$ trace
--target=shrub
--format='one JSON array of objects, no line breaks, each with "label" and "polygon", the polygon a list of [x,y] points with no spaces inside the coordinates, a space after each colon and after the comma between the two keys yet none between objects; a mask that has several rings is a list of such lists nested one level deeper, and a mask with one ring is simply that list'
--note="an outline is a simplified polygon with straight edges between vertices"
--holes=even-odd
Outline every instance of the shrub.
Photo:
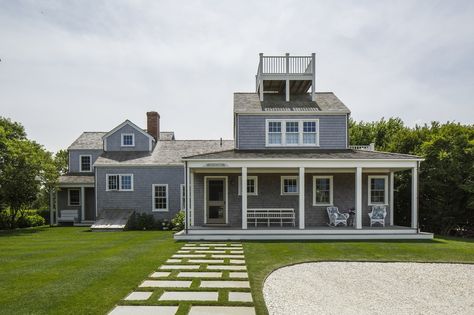
[{"label": "shrub", "polygon": [[27,214],[19,217],[16,223],[16,227],[22,228],[40,226],[45,224],[45,219],[41,216],[37,214],[31,214],[29,213]]},{"label": "shrub", "polygon": [[50,210],[48,209],[39,209],[41,210],[37,210],[37,214],[44,218],[45,222],[50,222]]},{"label": "shrub", "polygon": [[153,215],[151,214],[134,212],[130,217],[126,225],[126,229],[129,230],[162,230],[163,228],[162,221],[158,220],[155,220]]},{"label": "shrub", "polygon": [[183,211],[179,211],[171,221],[171,224],[172,230],[179,231],[184,229],[185,217],[185,212]]}]

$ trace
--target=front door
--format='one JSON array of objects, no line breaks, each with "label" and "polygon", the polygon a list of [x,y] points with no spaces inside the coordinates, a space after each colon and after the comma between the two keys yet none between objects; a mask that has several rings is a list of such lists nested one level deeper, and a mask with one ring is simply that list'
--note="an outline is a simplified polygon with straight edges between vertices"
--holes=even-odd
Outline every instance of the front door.
[{"label": "front door", "polygon": [[226,179],[224,178],[206,178],[207,192],[206,200],[207,206],[207,223],[212,224],[226,224]]}]

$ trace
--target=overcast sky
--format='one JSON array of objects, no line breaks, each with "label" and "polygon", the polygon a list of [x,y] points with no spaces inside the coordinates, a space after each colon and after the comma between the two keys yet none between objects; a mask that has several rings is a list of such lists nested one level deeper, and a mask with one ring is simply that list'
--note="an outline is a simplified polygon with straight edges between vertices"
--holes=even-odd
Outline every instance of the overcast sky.
[{"label": "overcast sky", "polygon": [[443,121],[451,120],[473,124],[474,117],[474,1],[167,1],[20,1],[0,0],[0,114],[22,123],[30,137],[45,145],[51,151],[66,148],[84,131],[108,131],[127,118],[145,128],[146,122],[145,111],[154,110],[160,112],[162,131],[174,130],[178,139],[232,139],[232,104],[234,91],[254,91],[258,53],[275,54],[309,54],[316,51],[317,91],[333,91],[352,110],[352,117],[358,120],[376,120],[382,117],[400,116],[409,126],[434,120]]}]

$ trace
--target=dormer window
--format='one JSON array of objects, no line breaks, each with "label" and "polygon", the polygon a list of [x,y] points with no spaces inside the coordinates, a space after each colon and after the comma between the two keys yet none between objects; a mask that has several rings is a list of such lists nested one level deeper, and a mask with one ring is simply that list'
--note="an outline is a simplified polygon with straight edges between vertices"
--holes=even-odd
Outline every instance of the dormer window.
[{"label": "dormer window", "polygon": [[134,141],[135,139],[134,134],[122,134],[121,137],[122,135],[121,140],[122,138],[121,145],[123,147],[131,147],[135,146],[135,142]]},{"label": "dormer window", "polygon": [[269,147],[296,146],[319,146],[319,119],[280,119],[274,120],[266,119],[266,146]]}]

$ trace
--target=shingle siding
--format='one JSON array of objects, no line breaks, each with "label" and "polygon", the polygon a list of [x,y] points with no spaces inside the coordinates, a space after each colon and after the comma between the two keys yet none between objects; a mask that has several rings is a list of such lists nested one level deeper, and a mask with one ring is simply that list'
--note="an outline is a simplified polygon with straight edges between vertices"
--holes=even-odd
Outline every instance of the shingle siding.
[{"label": "shingle siding", "polygon": [[[333,198],[334,206],[337,206],[341,212],[346,212],[351,208],[355,208],[355,173],[335,173],[331,174],[327,173],[321,174],[310,173],[305,175],[305,226],[309,227],[326,226],[329,221],[326,210],[327,206],[313,206],[313,176],[333,176]],[[299,218],[299,214],[298,195],[281,195],[281,176],[294,176],[297,174],[248,174],[251,176],[258,176],[258,196],[248,195],[248,208],[294,208],[296,216],[296,226],[298,226]],[[238,196],[238,178],[239,174],[225,174],[228,178],[228,207],[229,225],[232,227],[241,227],[241,196]],[[204,180],[205,176],[216,176],[216,174],[194,174],[194,226],[202,226],[204,223]],[[363,174],[363,187],[362,191],[363,203],[362,215],[363,219],[363,225],[368,226],[370,222],[368,215],[370,211],[367,198],[368,194],[367,188],[368,174]],[[386,225],[389,225],[390,210],[387,205],[387,210]]]},{"label": "shingle siding", "polygon": [[[137,167],[127,168],[121,167],[117,168],[111,167],[101,167],[97,169],[97,208],[99,213],[105,209],[131,209],[140,212],[152,214],[157,218],[170,220],[180,209],[180,185],[184,183],[184,166],[156,166],[154,167]],[[106,191],[106,174],[133,174],[133,181],[134,191]],[[152,212],[152,184],[168,184],[168,212]]]},{"label": "shingle siding", "polygon": [[[83,155],[91,155],[92,161],[91,160],[92,165],[94,164],[98,157],[102,154],[103,150],[69,150],[69,173],[79,173],[80,171],[80,156]],[[92,172],[84,172],[84,174],[93,174],[93,165],[92,167]]]},{"label": "shingle siding", "polygon": [[[127,124],[117,130],[106,138],[106,151],[150,151],[150,146],[149,144],[150,138],[138,131],[133,127]],[[121,147],[121,133],[134,134],[135,140],[135,145],[132,147]]]},{"label": "shingle siding", "polygon": [[[266,119],[319,119],[319,148],[324,149],[346,149],[347,139],[347,115],[290,115],[286,116],[282,115],[237,115],[237,137],[238,149],[245,150],[263,149],[267,148],[265,145]],[[315,149],[310,147],[302,147],[299,149]],[[273,146],[271,149],[275,149]]]}]

